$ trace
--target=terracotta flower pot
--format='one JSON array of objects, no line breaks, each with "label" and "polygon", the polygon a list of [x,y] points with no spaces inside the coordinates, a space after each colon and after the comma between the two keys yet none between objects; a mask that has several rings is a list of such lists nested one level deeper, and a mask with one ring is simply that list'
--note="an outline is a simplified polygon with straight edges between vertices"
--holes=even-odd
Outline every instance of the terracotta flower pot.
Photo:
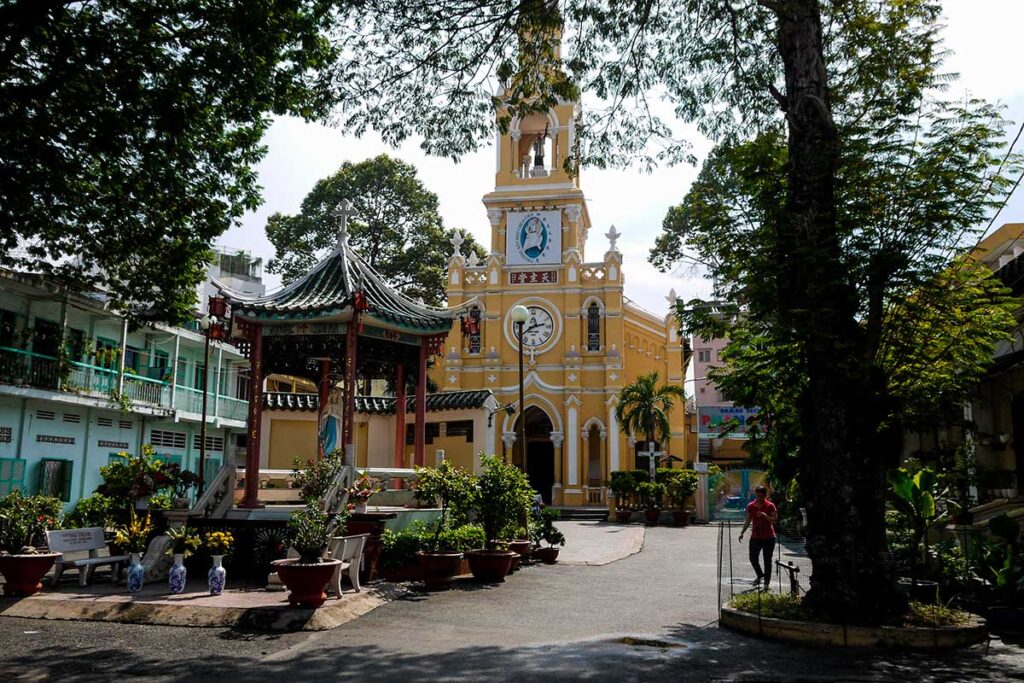
[{"label": "terracotta flower pot", "polygon": [[628,510],[616,510],[615,517],[616,515],[616,521],[621,524],[627,524],[630,522],[632,515],[632,511]]},{"label": "terracotta flower pot", "polygon": [[34,554],[0,555],[0,573],[5,577],[4,596],[30,596],[42,591],[41,578],[47,573],[62,553],[44,552]]},{"label": "terracotta flower pot", "polygon": [[675,526],[679,527],[683,527],[688,525],[689,519],[689,511],[685,510],[673,510],[672,514]]},{"label": "terracotta flower pot", "polygon": [[548,547],[542,547],[534,550],[534,555],[542,562],[546,564],[556,564],[560,548],[555,546],[550,546]]},{"label": "terracotta flower pot", "polygon": [[646,509],[644,514],[645,514],[646,523],[649,525],[657,525],[660,515],[660,509]]},{"label": "terracotta flower pot", "polygon": [[327,598],[324,588],[333,575],[335,568],[341,564],[341,560],[334,559],[326,560],[316,564],[304,564],[293,558],[272,561],[271,565],[277,572],[280,579],[289,590],[289,603],[293,606],[312,608],[317,608],[323,605]]},{"label": "terracotta flower pot", "polygon": [[532,552],[532,543],[528,540],[514,540],[509,542],[509,549],[518,554],[523,561],[530,559]]},{"label": "terracotta flower pot", "polygon": [[513,554],[512,563],[511,561],[507,575],[511,575],[518,570],[522,562],[522,556],[512,550]]},{"label": "terracotta flower pot", "polygon": [[466,553],[473,576],[480,581],[492,583],[503,582],[509,571],[513,558],[516,554],[510,551],[486,550],[477,550]]},{"label": "terracotta flower pot", "polygon": [[417,552],[419,562],[420,576],[426,588],[431,589],[445,589],[449,587],[453,578],[458,575],[462,558],[462,553],[437,553]]}]

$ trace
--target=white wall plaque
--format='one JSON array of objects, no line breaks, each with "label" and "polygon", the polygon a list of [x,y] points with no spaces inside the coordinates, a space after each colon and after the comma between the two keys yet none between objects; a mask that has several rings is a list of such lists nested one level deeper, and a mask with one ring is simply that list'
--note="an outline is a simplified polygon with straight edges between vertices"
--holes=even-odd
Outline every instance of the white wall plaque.
[{"label": "white wall plaque", "polygon": [[561,259],[561,210],[551,211],[508,212],[507,217],[506,245],[507,265],[559,264]]}]

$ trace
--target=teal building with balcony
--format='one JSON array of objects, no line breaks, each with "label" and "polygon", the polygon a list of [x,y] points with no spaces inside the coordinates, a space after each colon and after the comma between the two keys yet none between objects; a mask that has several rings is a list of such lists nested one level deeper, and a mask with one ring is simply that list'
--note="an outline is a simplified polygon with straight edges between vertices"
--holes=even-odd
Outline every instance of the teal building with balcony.
[{"label": "teal building with balcony", "polygon": [[121,316],[111,310],[103,293],[75,293],[37,275],[0,270],[0,497],[13,488],[57,495],[69,510],[78,499],[91,493],[101,481],[99,470],[119,451],[136,452],[148,442],[165,458],[195,472],[199,469],[203,390],[207,393],[205,479],[210,480],[219,468],[245,451],[249,364],[234,346],[211,341],[208,373],[203,366],[205,336],[198,330],[150,323],[133,330]]}]

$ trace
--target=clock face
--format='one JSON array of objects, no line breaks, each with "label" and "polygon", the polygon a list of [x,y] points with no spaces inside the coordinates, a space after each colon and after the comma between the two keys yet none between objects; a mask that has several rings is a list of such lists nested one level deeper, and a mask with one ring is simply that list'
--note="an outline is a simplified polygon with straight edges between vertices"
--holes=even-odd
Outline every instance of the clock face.
[{"label": "clock face", "polygon": [[554,332],[554,321],[552,315],[545,309],[539,306],[528,306],[527,308],[530,314],[529,318],[524,325],[523,340],[524,345],[528,347],[538,347],[550,340]]}]

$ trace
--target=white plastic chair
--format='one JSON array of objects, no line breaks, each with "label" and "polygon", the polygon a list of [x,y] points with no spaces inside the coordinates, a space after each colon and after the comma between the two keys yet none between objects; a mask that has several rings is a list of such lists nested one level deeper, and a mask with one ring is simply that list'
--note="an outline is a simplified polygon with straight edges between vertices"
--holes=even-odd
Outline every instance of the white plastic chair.
[{"label": "white plastic chair", "polygon": [[341,564],[336,567],[330,584],[337,598],[341,600],[342,594],[341,582],[343,571],[348,570],[350,580],[356,592],[361,592],[361,587],[359,577],[360,566],[365,544],[369,534],[365,533],[356,535],[333,537],[327,546],[330,558],[342,560]]}]

